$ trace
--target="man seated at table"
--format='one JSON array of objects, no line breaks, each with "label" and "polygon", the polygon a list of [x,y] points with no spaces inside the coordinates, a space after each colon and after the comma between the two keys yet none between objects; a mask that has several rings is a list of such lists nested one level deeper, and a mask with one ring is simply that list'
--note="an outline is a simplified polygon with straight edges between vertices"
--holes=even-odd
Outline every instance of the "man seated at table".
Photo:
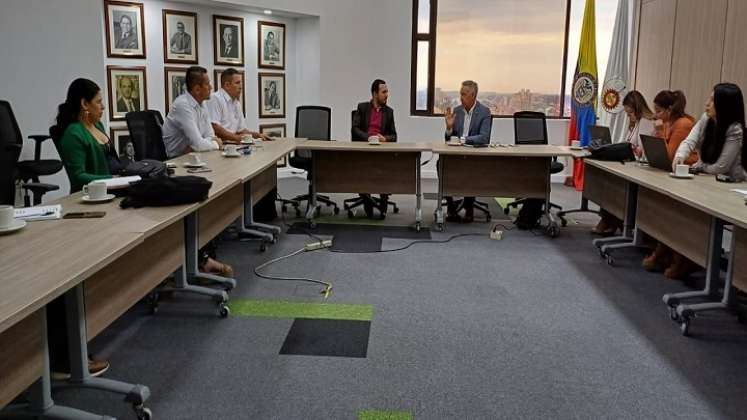
[{"label": "man seated at table", "polygon": [[[476,82],[469,80],[463,82],[460,91],[460,97],[461,105],[452,110],[449,106],[446,110],[445,117],[446,128],[445,139],[448,143],[452,138],[468,145],[487,145],[490,141],[492,122],[491,111],[477,100],[478,86]],[[471,223],[474,218],[474,206],[475,197],[464,197],[462,206],[466,212],[463,219],[458,214],[458,209],[454,202],[453,197],[445,197],[447,204],[447,221]]]},{"label": "man seated at table", "polygon": [[[377,79],[371,84],[371,100],[359,103],[354,117],[351,131],[353,141],[366,141],[373,136],[380,142],[397,142],[397,137],[393,113],[393,109],[387,106],[388,94],[388,88],[385,81]],[[377,205],[369,194],[360,194],[364,201],[364,210],[369,218],[373,218],[373,208]],[[382,220],[386,216],[389,194],[380,194],[379,209]]]},{"label": "man seated at table", "polygon": [[271,140],[268,136],[252,131],[248,130],[242,108],[240,99],[243,90],[241,74],[232,67],[222,72],[220,82],[221,88],[212,94],[206,104],[210,114],[212,127],[216,135],[224,142],[231,142],[236,143],[240,142],[243,137],[248,135],[256,139]]},{"label": "man seated at table", "polygon": [[[163,125],[163,139],[168,157],[173,158],[192,152],[200,152],[220,149],[222,145],[221,139],[215,136],[208,111],[204,103],[210,96],[211,88],[210,80],[206,69],[198,66],[192,66],[187,69],[186,76],[187,93],[182,94],[174,100]],[[234,276],[232,266],[216,261],[213,256],[215,247],[211,241],[199,251],[199,264],[200,270],[228,277]]]}]

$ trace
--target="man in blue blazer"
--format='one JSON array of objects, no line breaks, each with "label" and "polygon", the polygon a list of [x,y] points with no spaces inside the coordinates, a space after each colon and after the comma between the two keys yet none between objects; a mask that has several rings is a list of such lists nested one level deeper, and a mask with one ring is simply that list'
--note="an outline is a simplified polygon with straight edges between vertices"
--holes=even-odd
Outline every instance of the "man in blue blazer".
[{"label": "man in blue blazer", "polygon": [[[477,101],[478,87],[476,82],[469,80],[463,82],[460,91],[461,105],[453,109],[447,108],[445,115],[446,128],[444,140],[448,141],[453,137],[458,137],[465,145],[489,145],[492,125],[491,110]],[[446,197],[447,205],[447,221],[471,223],[473,219],[473,205],[476,197],[464,197],[463,204],[465,215],[463,219],[457,213],[458,209],[454,203],[453,197]]]}]

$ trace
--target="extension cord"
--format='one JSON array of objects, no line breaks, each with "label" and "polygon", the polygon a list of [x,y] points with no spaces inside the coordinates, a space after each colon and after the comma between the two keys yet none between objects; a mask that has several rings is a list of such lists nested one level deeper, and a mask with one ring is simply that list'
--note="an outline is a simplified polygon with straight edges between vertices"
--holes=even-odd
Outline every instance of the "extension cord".
[{"label": "extension cord", "polygon": [[490,238],[493,240],[502,240],[503,231],[502,230],[498,230],[496,225],[496,227],[490,232]]},{"label": "extension cord", "polygon": [[304,250],[307,252],[317,250],[323,248],[328,248],[332,246],[332,240],[324,240],[322,241],[321,241],[309,243],[304,246]]}]

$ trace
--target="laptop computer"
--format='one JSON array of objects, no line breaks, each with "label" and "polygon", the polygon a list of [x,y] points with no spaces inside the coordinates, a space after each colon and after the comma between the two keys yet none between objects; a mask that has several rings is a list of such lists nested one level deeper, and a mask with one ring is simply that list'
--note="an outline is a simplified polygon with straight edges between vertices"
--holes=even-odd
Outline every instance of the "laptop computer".
[{"label": "laptop computer", "polygon": [[660,138],[641,134],[640,137],[645,155],[650,166],[659,169],[664,170],[668,172],[672,172],[672,161],[668,155],[665,140]]},{"label": "laptop computer", "polygon": [[595,126],[597,125],[588,127],[590,128],[591,145],[596,147],[613,143],[611,140],[611,135],[609,127],[603,126]]}]

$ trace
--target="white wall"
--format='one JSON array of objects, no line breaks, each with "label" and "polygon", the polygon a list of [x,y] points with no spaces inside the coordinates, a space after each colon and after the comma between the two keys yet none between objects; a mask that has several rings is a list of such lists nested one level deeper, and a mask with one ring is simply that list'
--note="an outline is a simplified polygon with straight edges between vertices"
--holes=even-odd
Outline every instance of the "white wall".
[{"label": "white wall", "polygon": [[[106,78],[102,51],[103,37],[102,26],[103,0],[73,0],[59,1],[37,0],[3,0],[0,9],[0,70],[4,80],[0,85],[0,99],[9,101],[24,136],[35,134],[46,134],[56,115],[57,106],[64,101],[68,85],[75,77],[84,77],[93,80],[101,86],[105,86]],[[69,190],[67,177],[63,171],[53,176],[45,177],[41,181],[60,185],[60,191],[46,195],[44,199],[67,194]],[[33,159],[34,142],[26,139],[20,159]],[[43,150],[43,158],[59,158],[52,141],[46,141]]]}]

